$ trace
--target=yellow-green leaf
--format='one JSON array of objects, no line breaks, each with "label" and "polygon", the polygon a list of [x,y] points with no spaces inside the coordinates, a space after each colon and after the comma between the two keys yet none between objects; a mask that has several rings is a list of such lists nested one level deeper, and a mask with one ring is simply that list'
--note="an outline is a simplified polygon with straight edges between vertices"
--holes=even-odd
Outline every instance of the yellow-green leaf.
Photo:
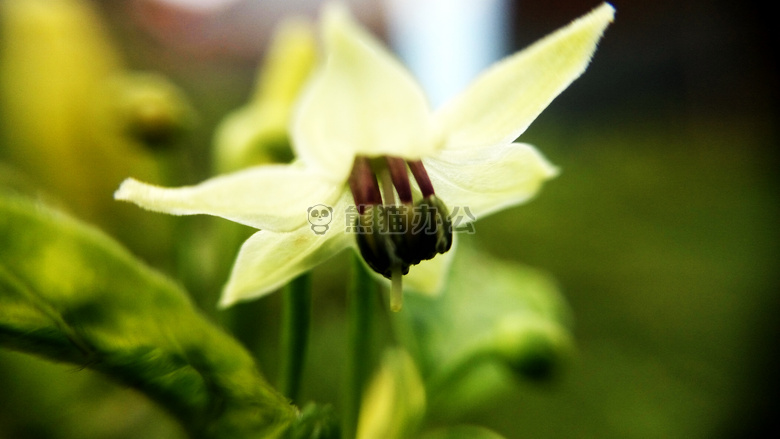
[{"label": "yellow-green leaf", "polygon": [[295,409],[265,381],[250,355],[233,339],[214,326],[195,309],[184,291],[158,273],[145,266],[112,240],[95,229],[57,212],[21,198],[0,195],[0,345],[60,361],[65,361],[102,372],[127,385],[137,388],[172,412],[194,438],[234,439],[278,436],[295,417]]}]

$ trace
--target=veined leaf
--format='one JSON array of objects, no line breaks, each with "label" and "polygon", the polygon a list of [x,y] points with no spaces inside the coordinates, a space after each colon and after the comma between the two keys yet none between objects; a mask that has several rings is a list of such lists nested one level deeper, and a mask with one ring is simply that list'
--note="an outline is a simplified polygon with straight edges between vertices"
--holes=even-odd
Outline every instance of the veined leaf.
[{"label": "veined leaf", "polygon": [[277,437],[295,417],[296,410],[266,382],[249,354],[233,339],[214,326],[194,308],[185,292],[161,275],[145,266],[112,240],[97,230],[55,211],[21,198],[0,195],[0,345],[97,370],[140,390],[172,412],[194,438],[229,439]]}]

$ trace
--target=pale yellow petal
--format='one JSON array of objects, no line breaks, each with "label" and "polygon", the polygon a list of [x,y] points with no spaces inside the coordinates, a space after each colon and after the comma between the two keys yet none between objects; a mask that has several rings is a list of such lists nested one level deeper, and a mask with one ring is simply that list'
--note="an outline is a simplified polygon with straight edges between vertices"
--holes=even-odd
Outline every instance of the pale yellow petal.
[{"label": "pale yellow petal", "polygon": [[325,48],[325,62],[305,91],[294,117],[292,135],[296,155],[309,164],[317,166],[333,175],[346,179],[356,154],[376,156],[385,154],[418,159],[429,151],[425,149],[429,144],[430,112],[426,99],[419,86],[409,73],[387,50],[383,45],[351,19],[345,10],[336,6],[325,9],[323,32]]},{"label": "pale yellow petal", "polygon": [[606,2],[591,12],[522,51],[501,61],[486,71],[463,92],[441,108],[435,115],[436,121],[445,136],[444,149],[451,150],[483,147],[512,142],[525,131],[530,124],[550,103],[560,93],[586,69],[604,31],[614,17],[614,8]]},{"label": "pale yellow petal", "polygon": [[206,214],[221,217],[259,229],[282,232],[298,229],[308,221],[307,210],[310,206],[321,204],[332,205],[344,191],[344,187],[333,182],[327,177],[297,165],[270,165],[251,168],[242,171],[213,178],[194,186],[166,188],[143,183],[133,179],[126,179],[114,194],[115,199],[132,202],[146,209],[176,215]]},{"label": "pale yellow petal", "polygon": [[436,192],[448,207],[453,217],[454,227],[467,224],[496,211],[528,201],[537,193],[545,181],[556,176],[558,172],[533,146],[520,143],[509,143],[482,150],[463,150],[423,160]]},{"label": "pale yellow petal", "polygon": [[311,269],[350,246],[354,245],[354,237],[346,232],[346,207],[350,202],[350,196],[346,194],[334,206],[316,206],[319,210],[330,208],[330,222],[308,224],[291,232],[279,233],[260,231],[249,238],[243,245],[239,253],[228,282],[224,289],[220,302],[220,307],[227,307],[237,302],[258,298],[273,292],[301,274]]}]

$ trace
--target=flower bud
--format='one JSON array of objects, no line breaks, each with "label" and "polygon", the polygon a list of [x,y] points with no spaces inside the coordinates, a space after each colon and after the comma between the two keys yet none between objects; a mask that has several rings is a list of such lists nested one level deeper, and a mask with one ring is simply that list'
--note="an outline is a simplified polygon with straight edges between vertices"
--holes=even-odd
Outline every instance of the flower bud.
[{"label": "flower bud", "polygon": [[570,336],[564,327],[553,322],[529,315],[516,314],[504,316],[499,322],[495,342],[495,352],[513,370],[517,373],[528,378],[540,380],[550,378],[566,363],[565,359],[571,355],[572,343]]},{"label": "flower bud", "polygon": [[113,88],[110,92],[112,100],[111,104],[120,130],[126,135],[153,149],[170,147],[194,126],[195,112],[182,92],[172,83],[165,78],[152,73],[134,73],[115,78],[111,84]]}]

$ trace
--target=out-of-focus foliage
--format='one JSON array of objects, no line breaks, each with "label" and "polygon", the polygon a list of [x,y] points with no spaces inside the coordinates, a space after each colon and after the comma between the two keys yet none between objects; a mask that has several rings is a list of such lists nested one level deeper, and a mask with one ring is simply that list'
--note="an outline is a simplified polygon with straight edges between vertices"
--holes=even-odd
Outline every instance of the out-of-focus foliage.
[{"label": "out-of-focus foliage", "polygon": [[290,145],[288,130],[295,100],[314,67],[317,50],[313,26],[301,19],[289,19],[278,26],[262,65],[258,72],[254,91],[249,102],[243,107],[228,114],[221,122],[215,133],[214,148],[214,169],[217,174],[235,171],[257,164],[282,163],[292,161],[293,153]]},{"label": "out-of-focus foliage", "polygon": [[775,333],[774,314],[777,308],[774,270],[776,231],[777,203],[761,152],[769,138],[761,125],[738,117],[723,125],[714,119],[682,133],[658,120],[638,122],[615,115],[610,130],[595,122],[578,126],[577,132],[556,130],[564,122],[552,119],[531,134],[551,145],[579,144],[580,148],[561,148],[551,152],[568,177],[567,184],[555,184],[527,210],[486,220],[477,231],[490,250],[503,257],[524,259],[555,273],[574,311],[577,354],[574,364],[552,390],[523,387],[524,391],[513,395],[508,392],[497,399],[494,412],[480,411],[481,415],[494,419],[508,430],[521,423],[530,437],[558,438],[578,434],[588,437],[698,437],[743,437],[745,431],[762,431],[762,413],[774,405],[766,399],[773,386],[769,367],[772,356],[766,350]]},{"label": "out-of-focus foliage", "polygon": [[[111,196],[118,183],[129,174],[159,180],[167,165],[154,156],[148,147],[161,148],[177,142],[193,123],[193,111],[179,89],[165,78],[155,74],[130,72],[124,65],[90,3],[76,0],[4,0],[0,5],[0,139],[0,159],[10,162],[29,181],[35,192],[48,194],[77,215],[101,226],[130,244],[134,250],[148,256],[159,254],[160,244],[170,240],[170,229],[165,227],[166,220],[152,219],[133,209],[116,205]],[[145,230],[144,234],[136,233],[139,227]]]},{"label": "out-of-focus foliage", "polygon": [[[483,403],[507,383],[484,374],[484,367],[490,363],[504,365],[520,377],[536,379],[550,378],[570,359],[572,344],[570,332],[571,313],[553,280],[541,272],[519,264],[501,261],[473,248],[470,240],[464,235],[455,258],[445,292],[439,297],[408,296],[406,311],[395,316],[396,326],[403,341],[415,356],[430,391],[431,403],[440,411],[463,411]],[[479,384],[469,386],[473,373],[479,374]]]},{"label": "out-of-focus foliage", "polygon": [[473,439],[503,439],[503,437],[494,432],[481,427],[469,426],[459,426],[431,432],[423,436],[423,439],[462,439],[466,438]]},{"label": "out-of-focus foliage", "polygon": [[361,406],[360,417],[358,421],[357,439],[369,439],[382,437],[388,439],[400,439],[413,437],[425,413],[426,399],[424,386],[414,361],[406,352],[400,349],[391,349],[384,353],[379,369],[366,389]]}]

